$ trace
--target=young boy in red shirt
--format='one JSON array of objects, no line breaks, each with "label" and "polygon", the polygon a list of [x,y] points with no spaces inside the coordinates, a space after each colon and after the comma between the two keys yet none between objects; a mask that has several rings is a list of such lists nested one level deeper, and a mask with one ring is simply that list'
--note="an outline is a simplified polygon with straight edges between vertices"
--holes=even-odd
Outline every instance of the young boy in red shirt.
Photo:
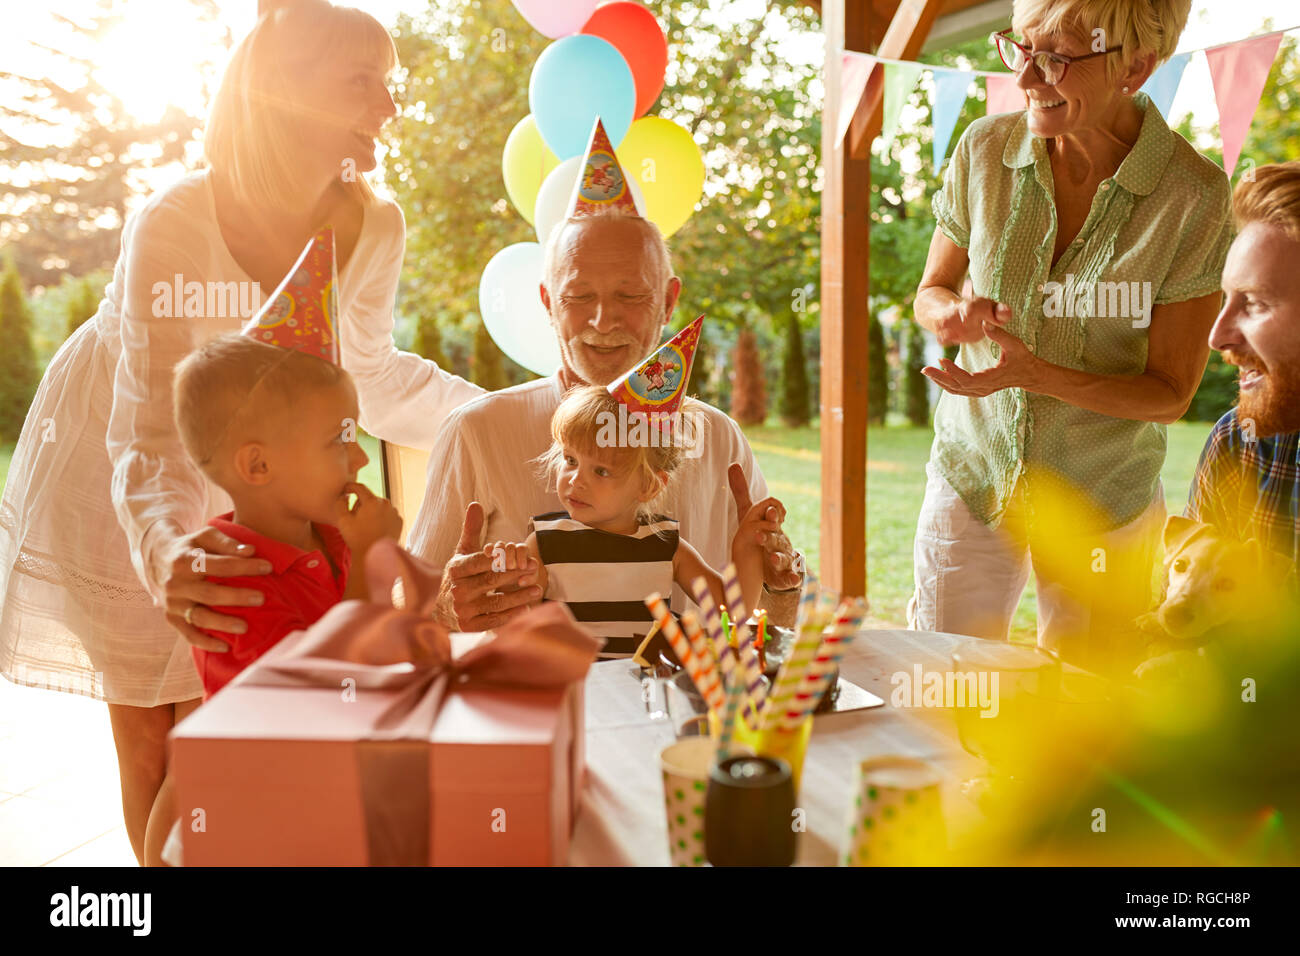
[{"label": "young boy in red shirt", "polygon": [[[315,354],[263,343],[242,333],[212,339],[176,366],[173,392],[176,423],[187,452],[208,477],[230,495],[235,509],[208,522],[227,535],[253,546],[255,555],[271,563],[272,572],[260,576],[209,578],[223,585],[261,590],[265,603],[256,607],[213,607],[219,612],[244,619],[248,630],[240,635],[203,630],[231,645],[226,653],[191,648],[204,686],[205,701],[287,634],[309,627],[341,599],[366,597],[364,574],[349,574],[375,541],[384,537],[399,539],[403,521],[392,504],[356,481],[358,472],[369,460],[355,440],[358,400],[348,372]],[[358,503],[350,508],[347,499],[355,493]]]}]

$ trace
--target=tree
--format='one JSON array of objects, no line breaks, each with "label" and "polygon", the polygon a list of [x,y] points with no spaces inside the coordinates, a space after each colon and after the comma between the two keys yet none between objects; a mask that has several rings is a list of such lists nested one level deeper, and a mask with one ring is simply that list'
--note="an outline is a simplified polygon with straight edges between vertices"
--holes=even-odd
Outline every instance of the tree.
[{"label": "tree", "polygon": [[485,389],[492,391],[507,387],[510,383],[505,375],[504,364],[505,357],[491,337],[485,326],[480,322],[476,329],[474,339],[474,351],[471,370],[472,380]]},{"label": "tree", "polygon": [[[79,22],[56,13],[53,17],[67,28],[66,49],[45,48],[60,68],[51,72],[72,78],[63,84],[51,78],[0,72],[0,79],[20,91],[0,106],[0,240],[14,247],[19,272],[30,287],[50,285],[66,274],[79,275],[113,264],[130,202],[142,191],[142,174],[174,163],[183,164],[195,158],[200,119],[172,106],[155,122],[143,122],[131,115],[119,98],[96,79],[95,44],[105,38],[126,16],[126,0],[102,0]],[[215,0],[187,0],[201,19],[215,24],[219,11]],[[86,55],[70,52],[80,45],[91,51]]]},{"label": "tree", "polygon": [[925,334],[918,322],[904,320],[903,325],[904,376],[905,414],[912,425],[923,427],[928,426],[930,421],[929,392],[929,379],[922,374],[921,369],[927,364],[925,358]]},{"label": "tree", "polygon": [[756,334],[750,329],[743,329],[738,336],[732,359],[732,374],[731,417],[742,425],[760,425],[766,420],[768,409],[767,401],[766,374],[758,347]]},{"label": "tree", "polygon": [[0,280],[0,392],[0,442],[17,441],[36,390],[38,378],[35,354],[32,342],[32,317],[14,257],[7,252]]},{"label": "tree", "polygon": [[434,362],[442,369],[450,369],[449,360],[442,347],[442,337],[436,319],[429,315],[421,315],[417,321],[415,336],[412,345],[412,351]]},{"label": "tree", "polygon": [[65,308],[67,323],[65,336],[70,337],[78,328],[95,315],[102,299],[103,284],[96,283],[92,277],[87,276],[71,280],[71,287]]},{"label": "tree", "polygon": [[884,329],[873,309],[869,317],[868,370],[868,423],[880,425],[885,424],[889,395],[889,372]]},{"label": "tree", "polygon": [[702,332],[697,344],[692,364],[688,393],[699,400],[715,406],[721,405],[716,381],[718,371],[718,363],[716,357],[716,346],[710,341],[706,332]]},{"label": "tree", "polygon": [[800,427],[808,424],[811,416],[808,371],[803,345],[801,328],[796,313],[792,311],[787,316],[786,323],[779,409],[782,421],[789,427]]},{"label": "tree", "polygon": [[[819,91],[820,53],[807,63],[790,62],[787,44],[803,35],[821,47],[817,13],[800,4],[763,4],[749,17],[736,18],[737,9],[706,0],[650,0],[647,5],[666,29],[671,57],[664,91],[651,111],[690,130],[706,155],[706,193],[692,219],[670,239],[676,273],[684,280],[680,313],[691,318],[704,311],[714,329],[764,323],[790,309],[791,291],[818,281],[820,186],[818,159],[821,124]],[[550,41],[529,27],[508,0],[450,0],[399,20],[395,33],[404,72],[395,90],[402,113],[389,138],[388,182],[408,219],[408,259],[402,282],[403,308],[439,319],[443,329],[469,321],[477,313],[478,276],[492,255],[510,243],[536,240],[535,233],[510,205],[501,176],[501,151],[514,124],[528,113],[528,79],[534,62]],[[809,328],[817,322],[815,302],[799,317]]]}]

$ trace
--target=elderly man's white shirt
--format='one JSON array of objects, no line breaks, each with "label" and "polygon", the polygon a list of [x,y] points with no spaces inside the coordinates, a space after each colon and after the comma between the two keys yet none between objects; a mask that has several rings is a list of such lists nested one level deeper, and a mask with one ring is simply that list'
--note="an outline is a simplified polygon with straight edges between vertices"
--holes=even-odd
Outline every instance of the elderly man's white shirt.
[{"label": "elderly man's white shirt", "polygon": [[[431,453],[424,502],[411,530],[407,546],[414,553],[442,567],[455,552],[468,504],[477,500],[486,510],[485,534],[478,548],[491,541],[524,541],[532,516],[565,508],[552,485],[540,473],[536,459],[550,447],[550,421],[564,394],[557,375],[486,395],[456,409],[442,427]],[[702,403],[698,406],[707,419],[700,457],[686,459],[674,477],[673,487],[661,512],[678,520],[682,537],[693,545],[709,565],[720,572],[730,560],[731,542],[739,523],[727,476],[729,464],[739,462],[748,477],[751,496],[756,503],[768,494],[766,482],[738,425],[722,411]],[[689,605],[685,593],[675,587],[672,608],[679,611]]]}]

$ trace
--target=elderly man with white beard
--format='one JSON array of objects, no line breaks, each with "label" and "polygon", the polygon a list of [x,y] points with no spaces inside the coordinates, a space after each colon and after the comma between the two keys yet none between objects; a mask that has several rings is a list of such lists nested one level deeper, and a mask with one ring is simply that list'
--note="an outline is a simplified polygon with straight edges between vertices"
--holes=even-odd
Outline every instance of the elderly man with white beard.
[{"label": "elderly man with white beard", "polygon": [[[561,368],[555,375],[490,394],[460,407],[448,418],[432,450],[424,499],[407,546],[416,555],[444,569],[438,616],[448,626],[470,631],[492,628],[541,599],[535,559],[521,571],[493,571],[485,541],[524,541],[531,517],[563,509],[555,490],[537,470],[536,459],[550,447],[550,420],[567,389],[584,384],[609,385],[658,347],[681,292],[681,281],[673,273],[668,250],[656,226],[637,215],[611,214],[571,218],[555,227],[549,242],[540,293],[560,343]],[[710,566],[724,568],[740,516],[768,494],[765,480],[738,425],[720,410],[701,403],[705,421],[700,455],[685,462],[663,511],[679,519],[681,536],[693,543]],[[802,577],[801,565],[784,531],[765,535],[765,582],[761,602],[773,624],[793,624]],[[690,605],[678,587],[671,605],[679,611]],[[770,508],[768,518],[783,522],[785,515]]]},{"label": "elderly man with white beard", "polygon": [[1257,168],[1252,181],[1243,181],[1234,192],[1233,209],[1238,234],[1229,251],[1223,274],[1224,306],[1212,329],[1209,344],[1239,369],[1239,404],[1216,424],[1202,453],[1192,488],[1186,517],[1214,525],[1225,537],[1243,541],[1252,538],[1295,563],[1300,553],[1300,269],[1300,160]]}]

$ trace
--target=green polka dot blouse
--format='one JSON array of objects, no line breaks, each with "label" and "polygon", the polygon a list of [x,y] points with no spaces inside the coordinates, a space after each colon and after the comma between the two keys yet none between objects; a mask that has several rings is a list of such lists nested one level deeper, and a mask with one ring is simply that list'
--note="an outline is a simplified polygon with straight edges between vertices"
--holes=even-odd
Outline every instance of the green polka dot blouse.
[{"label": "green polka dot blouse", "polygon": [[[981,118],[970,125],[959,142],[932,205],[939,229],[968,253],[974,294],[1007,304],[1013,312],[1009,330],[1039,356],[1054,364],[1099,374],[1136,375],[1146,370],[1148,326],[1163,316],[1152,308],[1217,292],[1227,251],[1233,237],[1228,177],[1169,127],[1149,98],[1139,92],[1133,100],[1145,112],[1139,138],[1112,178],[1100,183],[1080,234],[1052,267],[1057,224],[1051,167],[1044,140],[1029,133],[1024,112]],[[1020,389],[1006,389],[979,399],[943,393],[936,409],[932,462],[981,522],[997,525],[1021,476],[1047,470],[1084,495],[1099,531],[1134,521],[1154,500],[1166,449],[1166,427],[1155,423],[1114,418]],[[961,346],[958,364],[972,372],[996,365],[998,348],[987,339]]]}]

